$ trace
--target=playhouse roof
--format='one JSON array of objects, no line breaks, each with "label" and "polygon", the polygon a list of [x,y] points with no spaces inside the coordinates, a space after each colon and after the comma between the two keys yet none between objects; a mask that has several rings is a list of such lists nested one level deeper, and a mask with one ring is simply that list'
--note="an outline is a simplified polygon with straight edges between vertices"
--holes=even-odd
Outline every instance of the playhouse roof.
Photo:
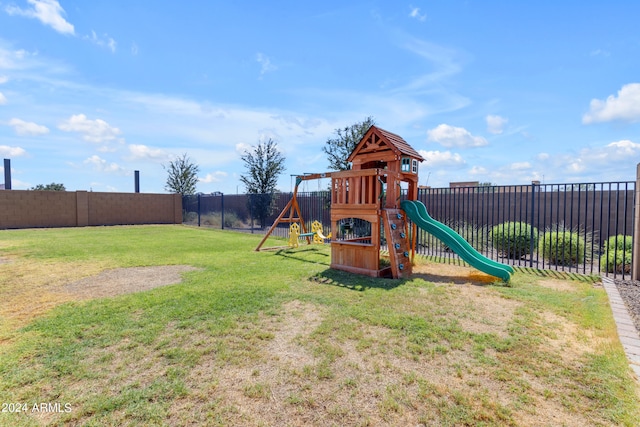
[{"label": "playhouse roof", "polygon": [[372,125],[349,156],[348,161],[352,162],[357,155],[367,153],[391,151],[396,155],[405,155],[422,161],[426,160],[401,137],[393,133]]}]

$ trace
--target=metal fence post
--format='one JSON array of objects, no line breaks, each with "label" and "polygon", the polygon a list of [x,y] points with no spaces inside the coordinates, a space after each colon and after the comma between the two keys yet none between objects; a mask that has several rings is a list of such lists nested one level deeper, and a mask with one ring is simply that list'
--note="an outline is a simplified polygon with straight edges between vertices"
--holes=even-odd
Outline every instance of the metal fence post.
[{"label": "metal fence post", "polygon": [[640,279],[640,162],[637,166],[635,187],[634,220],[633,243],[632,260],[632,280],[636,281]]},{"label": "metal fence post", "polygon": [[197,202],[198,220],[198,227],[202,226],[201,225],[201,196],[199,193],[197,196]]},{"label": "metal fence post", "polygon": [[224,194],[222,193],[220,193],[221,199],[221,228],[224,229]]},{"label": "metal fence post", "polygon": [[530,262],[530,268],[533,268],[534,244],[535,235],[534,234],[535,226],[534,228],[535,208],[535,193],[536,183],[532,181],[531,186],[531,205],[530,228],[530,250],[529,254]]},{"label": "metal fence post", "polygon": [[253,194],[249,194],[249,212],[251,224],[251,234],[255,233],[254,232],[254,228],[253,211],[254,196]]}]

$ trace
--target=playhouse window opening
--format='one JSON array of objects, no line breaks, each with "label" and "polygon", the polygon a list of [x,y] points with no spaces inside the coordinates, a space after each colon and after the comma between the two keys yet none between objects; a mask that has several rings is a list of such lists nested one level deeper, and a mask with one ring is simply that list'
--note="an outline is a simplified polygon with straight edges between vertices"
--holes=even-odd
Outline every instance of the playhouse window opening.
[{"label": "playhouse window opening", "polygon": [[404,172],[410,172],[411,170],[411,159],[407,157],[403,157],[401,160],[401,171]]},{"label": "playhouse window opening", "polygon": [[337,221],[337,231],[336,240],[340,240],[345,241],[364,244],[372,244],[371,233],[371,222],[357,218],[344,218]]}]

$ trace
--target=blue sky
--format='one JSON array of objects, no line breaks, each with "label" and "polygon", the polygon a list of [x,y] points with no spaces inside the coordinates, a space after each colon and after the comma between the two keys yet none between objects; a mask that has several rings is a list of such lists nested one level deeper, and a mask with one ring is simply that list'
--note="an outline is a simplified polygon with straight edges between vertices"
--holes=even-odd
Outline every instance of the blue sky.
[{"label": "blue sky", "polygon": [[272,137],[286,158],[286,170],[279,181],[279,190],[291,191],[291,175],[329,170],[322,148],[335,130],[373,116],[378,126],[400,135],[427,159],[420,167],[420,184],[441,187],[452,181],[478,181],[498,184],[557,183],[633,180],[640,157],[640,1],[431,1],[390,2],[382,1],[131,1],[0,0],[0,157],[11,159],[14,190],[52,182],[63,183],[68,190],[133,192],[133,170],[140,170],[142,192],[165,192],[166,163],[185,152],[200,168],[198,192],[244,192],[238,177],[246,170],[240,158],[242,151]]}]

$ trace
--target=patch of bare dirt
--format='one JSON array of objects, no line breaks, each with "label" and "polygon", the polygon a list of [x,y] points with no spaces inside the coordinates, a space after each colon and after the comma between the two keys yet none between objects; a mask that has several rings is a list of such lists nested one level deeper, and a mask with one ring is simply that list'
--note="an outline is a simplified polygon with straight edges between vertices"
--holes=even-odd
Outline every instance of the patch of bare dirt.
[{"label": "patch of bare dirt", "polygon": [[567,365],[577,364],[584,356],[600,346],[605,345],[605,341],[589,330],[579,328],[577,324],[565,318],[546,310],[541,316],[543,322],[549,326],[549,330],[553,331],[553,335],[546,337],[545,344],[551,352],[564,360]]},{"label": "patch of bare dirt", "polygon": [[450,264],[430,263],[419,264],[413,267],[413,277],[418,277],[430,282],[439,283],[469,284],[478,285],[484,285],[501,280],[493,276],[484,273],[469,267]]},{"label": "patch of bare dirt", "polygon": [[95,276],[88,277],[72,283],[67,284],[62,288],[67,292],[80,299],[88,299],[114,296],[144,291],[181,282],[181,273],[197,270],[194,266],[182,265],[169,265],[167,266],[135,267],[106,270]]},{"label": "patch of bare dirt", "polygon": [[[205,396],[209,403],[224,402],[224,404],[215,408],[215,412],[229,423],[239,425],[305,425],[292,423],[292,420],[312,420],[315,416],[310,413],[299,418],[301,407],[288,403],[300,390],[299,376],[316,364],[317,359],[303,343],[322,322],[324,310],[312,304],[294,300],[284,305],[282,314],[274,317],[263,317],[259,329],[272,334],[272,339],[264,341],[260,347],[252,349],[252,355],[246,358],[238,354],[231,356],[228,364],[222,368],[215,354],[210,357],[204,356],[201,362],[191,372],[186,382],[193,396]],[[206,422],[208,416],[200,410],[211,409],[207,403],[195,405],[192,399],[177,399],[172,406],[170,418],[172,423],[180,424]],[[185,408],[190,408],[190,412],[186,413]],[[312,408],[306,407],[305,411]]]},{"label": "patch of bare dirt", "polygon": [[545,287],[555,290],[560,291],[564,291],[568,292],[576,290],[575,286],[570,280],[549,279],[538,280],[538,285]]},{"label": "patch of bare dirt", "polygon": [[[448,411],[457,411],[453,396],[461,401],[460,405],[479,413],[486,413],[491,423],[501,423],[496,414],[511,412],[516,425],[557,425],[578,426],[587,424],[585,417],[562,405],[555,395],[567,392],[565,384],[554,385],[528,371],[500,373],[499,356],[487,349],[487,357],[495,358],[496,366],[478,363],[469,347],[439,351],[435,344],[420,355],[407,351],[411,344],[401,332],[380,326],[367,325],[354,320],[348,326],[353,329],[352,338],[336,338],[330,342],[336,349],[336,358],[328,363],[324,355],[313,353],[314,333],[327,319],[324,309],[309,303],[294,301],[285,304],[281,315],[273,317],[264,316],[254,328],[271,332],[273,336],[252,349],[256,359],[221,364],[219,358],[205,356],[192,371],[188,381],[189,395],[175,401],[170,411],[169,424],[197,424],[213,418],[230,425],[429,425]],[[503,338],[508,338],[508,326],[513,323],[521,303],[501,298],[494,289],[478,286],[443,285],[450,300],[455,300],[467,314],[455,313],[464,329],[476,333],[494,333]],[[588,345],[594,337],[581,337],[577,326],[551,313],[539,313],[538,322],[557,324],[556,333],[542,344],[541,351],[559,353],[564,365],[579,363],[584,354],[593,350]],[[530,404],[523,406],[514,403],[525,394]],[[430,298],[420,291],[416,298]]]},{"label": "patch of bare dirt", "polygon": [[[494,333],[501,338],[505,338],[508,334],[508,327],[516,310],[522,303],[503,297],[494,289],[485,285],[496,282],[496,278],[468,267],[449,264],[442,264],[428,263],[414,267],[414,276],[433,283],[440,288],[445,288],[446,304],[455,308],[446,317],[457,319],[463,329],[473,333]],[[430,292],[425,289],[420,289],[431,305],[434,301],[432,297],[426,296]]]},{"label": "patch of bare dirt", "polygon": [[27,323],[32,319],[45,313],[54,307],[74,299],[71,295],[60,290],[64,284],[99,273],[101,266],[96,264],[41,262],[31,262],[26,259],[17,258],[8,263],[0,264],[0,314],[11,328],[17,328]]},{"label": "patch of bare dirt", "polygon": [[515,300],[507,299],[503,297],[493,289],[484,287],[467,285],[462,285],[449,288],[451,296],[450,303],[459,309],[453,314],[464,330],[474,333],[493,333],[502,339],[508,336],[508,328],[514,317],[515,311],[523,304]]},{"label": "patch of bare dirt", "polygon": [[42,315],[58,305],[71,301],[113,296],[148,290],[156,287],[179,283],[183,272],[195,270],[190,266],[180,265],[149,267],[121,268],[104,270],[104,266],[96,264],[68,263],[35,263],[24,260],[11,260],[7,263],[0,263],[0,314],[12,328],[17,328],[26,324],[32,319]]},{"label": "patch of bare dirt", "polygon": [[274,338],[270,341],[266,347],[266,351],[269,355],[280,363],[286,365],[296,368],[301,368],[306,365],[313,363],[314,359],[307,349],[300,344],[301,340],[315,330],[320,324],[322,320],[322,311],[314,305],[295,300],[284,305],[284,316],[271,325],[267,329],[275,328],[274,333]]}]

